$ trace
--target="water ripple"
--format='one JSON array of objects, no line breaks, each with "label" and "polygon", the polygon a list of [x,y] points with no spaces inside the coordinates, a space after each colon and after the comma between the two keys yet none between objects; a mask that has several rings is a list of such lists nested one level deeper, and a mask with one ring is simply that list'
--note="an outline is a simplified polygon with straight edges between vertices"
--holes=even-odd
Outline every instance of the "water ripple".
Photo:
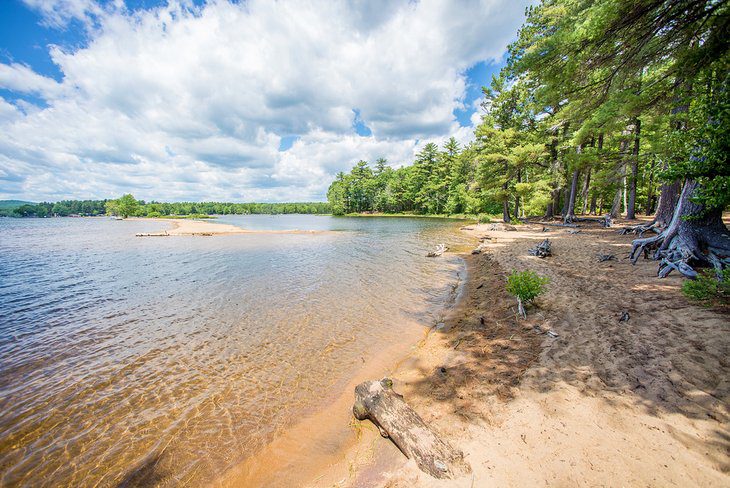
[{"label": "water ripple", "polygon": [[260,447],[304,409],[312,408],[318,397],[354,373],[364,358],[392,343],[413,327],[430,326],[438,319],[461,264],[455,259],[424,260],[424,251],[452,236],[452,224],[424,219],[339,219],[307,216],[255,217],[220,219],[250,228],[313,228],[345,231],[323,235],[230,236],[215,238],[136,239],[133,233],[156,230],[158,223],[101,219],[0,219],[0,486],[115,486],[126,480],[153,480],[160,485],[198,484],[208,481]]}]

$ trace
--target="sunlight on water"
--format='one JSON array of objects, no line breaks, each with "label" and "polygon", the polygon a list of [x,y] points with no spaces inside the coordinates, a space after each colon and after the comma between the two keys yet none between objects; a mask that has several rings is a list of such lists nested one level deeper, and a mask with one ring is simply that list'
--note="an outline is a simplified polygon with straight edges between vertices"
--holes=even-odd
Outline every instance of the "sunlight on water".
[{"label": "sunlight on water", "polygon": [[55,486],[116,486],[120,484],[196,484],[211,480],[264,445],[298,413],[316,408],[321,391],[337,394],[335,384],[352,375],[368,356],[402,336],[408,327],[433,326],[447,301],[462,265],[457,258],[425,259],[424,252],[440,242],[454,243],[454,222],[424,219],[289,216],[228,216],[219,221],[254,229],[324,229],[342,231],[315,235],[261,235],[138,239],[133,234],[160,229],[161,223],[102,219],[0,219],[0,485]]}]

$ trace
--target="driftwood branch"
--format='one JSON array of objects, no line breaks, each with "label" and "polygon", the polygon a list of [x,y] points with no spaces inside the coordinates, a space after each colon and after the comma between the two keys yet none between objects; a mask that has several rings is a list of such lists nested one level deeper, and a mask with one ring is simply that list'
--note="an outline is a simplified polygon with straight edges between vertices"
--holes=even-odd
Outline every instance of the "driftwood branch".
[{"label": "driftwood branch", "polygon": [[438,245],[434,251],[431,251],[426,254],[426,257],[436,257],[440,256],[449,249],[443,243]]},{"label": "driftwood branch", "polygon": [[353,406],[353,414],[359,420],[369,419],[378,427],[382,435],[390,438],[406,457],[415,461],[421,470],[437,478],[454,478],[470,472],[472,468],[463,460],[463,454],[438,437],[415,411],[405,403],[402,396],[393,391],[391,379],[385,378],[380,381],[367,381],[360,384],[355,388],[355,402]]}]

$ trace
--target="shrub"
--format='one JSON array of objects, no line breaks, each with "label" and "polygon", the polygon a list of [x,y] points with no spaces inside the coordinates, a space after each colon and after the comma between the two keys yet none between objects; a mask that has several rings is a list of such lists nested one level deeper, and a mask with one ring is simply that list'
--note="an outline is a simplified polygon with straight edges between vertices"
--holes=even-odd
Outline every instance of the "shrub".
[{"label": "shrub", "polygon": [[536,273],[532,271],[517,272],[513,271],[508,280],[506,289],[508,293],[516,297],[518,301],[518,309],[521,316],[525,317],[526,313],[524,309],[524,304],[529,303],[545,291],[545,287],[549,282],[549,278],[540,276]]},{"label": "shrub", "polygon": [[682,288],[683,293],[689,298],[694,300],[707,302],[716,300],[721,301],[727,301],[730,297],[730,269],[725,269],[722,273],[722,279],[718,280],[714,270],[702,271],[695,280],[688,280],[683,283]]}]

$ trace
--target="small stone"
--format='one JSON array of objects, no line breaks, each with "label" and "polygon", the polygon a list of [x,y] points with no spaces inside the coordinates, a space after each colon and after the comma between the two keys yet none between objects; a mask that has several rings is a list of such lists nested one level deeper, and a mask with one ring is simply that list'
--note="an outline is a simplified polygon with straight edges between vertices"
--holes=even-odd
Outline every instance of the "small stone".
[{"label": "small stone", "polygon": [[443,472],[446,472],[448,469],[446,465],[443,461],[436,459],[435,461],[434,459],[434,464],[437,469]]}]

